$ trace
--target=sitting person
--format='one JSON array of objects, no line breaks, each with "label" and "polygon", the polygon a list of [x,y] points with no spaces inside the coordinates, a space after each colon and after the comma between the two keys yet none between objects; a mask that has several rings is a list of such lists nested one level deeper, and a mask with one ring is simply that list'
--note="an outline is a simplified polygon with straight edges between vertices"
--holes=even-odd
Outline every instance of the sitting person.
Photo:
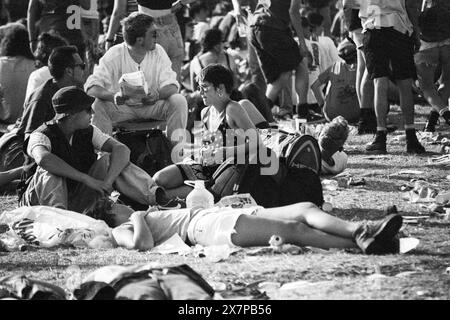
[{"label": "sitting person", "polygon": [[[203,69],[200,75],[199,83],[200,93],[207,108],[203,109],[201,115],[201,136],[202,140],[197,147],[205,147],[209,145],[213,148],[213,152],[218,155],[227,154],[232,154],[236,151],[236,157],[245,154],[256,154],[256,150],[261,142],[258,134],[255,135],[258,141],[250,146],[253,150],[248,150],[243,143],[236,146],[227,144],[228,134],[238,137],[238,141],[245,141],[244,133],[248,130],[256,131],[256,127],[267,128],[267,122],[254,106],[247,100],[236,102],[230,98],[234,83],[231,71],[227,68],[219,64],[211,64]],[[209,180],[219,164],[214,161],[210,161],[200,155],[200,159],[185,158],[183,162],[169,166],[157,172],[154,176],[155,181],[165,189],[169,198],[174,198],[178,197],[185,198],[192,188],[183,184],[185,180]]]},{"label": "sitting person", "polygon": [[[125,145],[106,135],[94,126],[90,125],[92,113],[91,106],[94,100],[82,90],[74,86],[59,89],[53,97],[52,101],[55,115],[53,123],[46,123],[33,132],[25,142],[24,146],[28,157],[35,161],[36,165],[26,170],[23,179],[24,185],[23,192],[20,196],[20,204],[29,206],[36,205],[50,206],[80,212],[87,210],[100,198],[109,196],[115,187],[120,192],[137,202],[146,205],[152,205],[164,195],[164,191],[155,184],[153,179],[144,171],[129,162],[130,151]],[[97,151],[109,153],[97,160]]]},{"label": "sitting person", "polygon": [[34,53],[36,61],[36,65],[38,69],[32,72],[29,77],[26,90],[26,94],[25,101],[27,101],[30,95],[39,87],[46,82],[52,78],[48,65],[48,61],[51,54],[54,48],[68,45],[67,41],[63,38],[56,34],[46,32],[39,35],[38,40],[36,51]]},{"label": "sitting person", "polygon": [[[98,66],[87,80],[85,87],[86,92],[93,97],[97,98],[93,105],[94,114],[93,119],[93,124],[106,134],[111,134],[114,124],[124,121],[138,119],[167,120],[167,136],[171,141],[172,133],[178,129],[185,129],[187,121],[187,103],[185,98],[178,93],[179,87],[176,77],[176,73],[172,70],[170,60],[163,48],[155,42],[157,31],[153,18],[147,15],[134,12],[122,21],[125,42],[111,47],[101,59]],[[141,104],[132,106],[127,104],[130,97],[123,96],[120,91],[119,80],[123,74],[142,71],[148,87],[148,95],[142,99]],[[174,144],[179,141],[172,141]]]},{"label": "sitting person", "polygon": [[232,247],[238,246],[242,247],[267,246],[272,236],[280,236],[284,242],[300,246],[311,246],[325,249],[334,248],[360,248],[364,254],[390,254],[399,252],[399,241],[396,236],[402,224],[402,217],[397,214],[392,214],[379,221],[359,222],[347,222],[326,213],[310,202],[304,202],[287,206],[265,209],[259,206],[253,206],[246,208],[215,207],[208,209],[197,208],[159,211],[154,212],[146,211],[137,211],[131,214],[105,216],[111,226],[120,225],[112,230],[112,235],[118,246],[143,251],[149,250],[165,241],[177,233],[189,246],[198,244],[205,246],[228,245]]},{"label": "sitting person", "polygon": [[[323,107],[323,112],[327,120],[330,121],[338,116],[342,116],[352,124],[358,121],[360,113],[359,103],[357,98],[355,85],[356,79],[356,67],[357,58],[356,45],[346,38],[339,46],[339,56],[343,59],[336,62],[322,73],[318,77],[316,81],[312,83],[311,88],[318,102],[319,106]],[[324,97],[322,89],[322,85],[327,85],[326,96]]]}]

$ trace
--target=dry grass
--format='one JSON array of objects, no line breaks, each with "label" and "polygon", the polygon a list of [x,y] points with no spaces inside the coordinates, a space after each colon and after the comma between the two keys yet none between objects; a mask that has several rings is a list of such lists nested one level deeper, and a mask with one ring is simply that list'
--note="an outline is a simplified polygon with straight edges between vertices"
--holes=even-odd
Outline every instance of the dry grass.
[{"label": "dry grass", "polygon": [[[138,263],[158,262],[164,265],[186,263],[196,270],[209,282],[223,282],[233,289],[246,288],[242,291],[235,291],[234,297],[255,294],[251,285],[259,281],[267,281],[283,283],[306,280],[316,284],[271,297],[279,299],[450,299],[450,276],[445,274],[446,267],[450,267],[450,243],[448,235],[449,222],[433,217],[415,225],[406,225],[403,231],[408,235],[420,239],[420,246],[406,255],[366,256],[345,251],[311,252],[298,255],[277,254],[247,255],[248,250],[240,251],[224,262],[212,263],[203,258],[183,257],[175,255],[165,256],[129,251],[121,249],[107,250],[66,249],[40,250],[21,253],[0,253],[0,277],[20,273],[59,285],[67,289],[66,282],[68,277],[67,266],[78,265],[83,276],[99,267],[112,264],[128,265]],[[384,216],[386,207],[395,204],[403,215],[420,215],[426,211],[420,204],[413,204],[401,199],[400,186],[416,176],[389,176],[404,169],[419,170],[426,172],[420,177],[439,185],[441,190],[450,190],[450,182],[446,178],[448,171],[446,167],[428,165],[428,159],[432,154],[421,156],[406,156],[404,143],[389,143],[389,157],[378,160],[364,159],[363,145],[372,139],[370,135],[350,137],[347,145],[350,155],[348,172],[355,177],[364,177],[368,183],[364,186],[344,188],[324,194],[332,195],[334,207],[332,214],[348,220],[374,219]],[[0,207],[3,211],[16,206],[15,197],[2,197]],[[394,106],[391,111],[390,122],[400,124],[399,108]],[[429,108],[419,107],[417,122],[423,122]],[[387,277],[372,276],[379,272]]]}]

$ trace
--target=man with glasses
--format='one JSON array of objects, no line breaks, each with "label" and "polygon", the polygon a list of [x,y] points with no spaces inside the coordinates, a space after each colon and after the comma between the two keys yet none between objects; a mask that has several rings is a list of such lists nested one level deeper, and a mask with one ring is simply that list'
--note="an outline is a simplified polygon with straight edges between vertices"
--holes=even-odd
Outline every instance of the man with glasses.
[{"label": "man with glasses", "polygon": [[[107,134],[111,134],[114,124],[125,121],[139,119],[144,120],[148,119],[163,120],[167,121],[167,136],[174,144],[178,142],[178,139],[171,140],[174,130],[186,128],[188,109],[186,99],[178,93],[179,87],[176,74],[172,69],[170,59],[162,47],[156,43],[157,29],[153,18],[135,11],[122,21],[123,33],[125,42],[114,46],[100,59],[99,65],[88,79],[85,85],[86,92],[97,99],[93,105],[94,112],[93,124]],[[149,93],[136,104],[130,101],[136,102],[134,98],[122,95],[119,83],[121,76],[125,74],[142,71]]]}]

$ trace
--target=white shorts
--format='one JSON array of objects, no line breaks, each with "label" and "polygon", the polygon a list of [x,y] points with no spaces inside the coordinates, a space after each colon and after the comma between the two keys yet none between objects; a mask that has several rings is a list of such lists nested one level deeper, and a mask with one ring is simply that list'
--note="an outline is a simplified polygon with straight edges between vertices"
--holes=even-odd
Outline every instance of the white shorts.
[{"label": "white shorts", "polygon": [[256,215],[257,211],[264,208],[260,206],[253,207],[236,209],[230,208],[221,208],[215,207],[210,209],[202,210],[193,213],[193,217],[189,224],[187,232],[188,238],[192,245],[199,244],[203,246],[228,245],[231,247],[235,247],[231,239],[232,234],[236,233],[235,228],[236,223],[239,217],[244,214],[251,215]]}]

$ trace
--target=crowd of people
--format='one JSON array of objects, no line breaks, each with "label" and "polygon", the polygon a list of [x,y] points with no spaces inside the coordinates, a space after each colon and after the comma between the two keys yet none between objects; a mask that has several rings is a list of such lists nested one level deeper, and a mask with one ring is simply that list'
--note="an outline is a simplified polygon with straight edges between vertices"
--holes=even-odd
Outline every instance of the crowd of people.
[{"label": "crowd of people", "polygon": [[[368,153],[387,153],[386,138],[388,132],[389,90],[393,87],[398,94],[404,122],[407,154],[422,154],[426,151],[417,138],[414,120],[414,94],[418,89],[432,108],[424,130],[434,132],[440,116],[450,125],[448,103],[450,92],[450,3],[443,0],[276,0],[234,0],[228,1],[176,0],[35,0],[3,1],[0,32],[0,119],[3,135],[0,139],[1,159],[0,185],[18,179],[19,204],[25,206],[49,206],[87,214],[96,203],[116,190],[140,205],[172,209],[163,211],[141,211],[111,218],[106,211],[95,216],[109,222],[117,245],[147,251],[170,233],[179,233],[189,244],[252,246],[265,245],[273,234],[281,235],[288,243],[325,248],[359,248],[366,253],[398,253],[398,232],[402,223],[400,215],[391,215],[378,222],[350,223],[330,216],[313,203],[301,203],[270,208],[195,210],[191,208],[173,210],[192,190],[186,180],[210,180],[220,163],[209,160],[229,155],[259,159],[260,150],[268,148],[258,131],[276,127],[278,122],[298,119],[307,123],[351,123],[357,125],[359,134],[375,134],[375,139],[365,148]],[[164,121],[166,136],[172,147],[195,142],[186,137],[194,131],[194,121],[199,121],[202,139],[198,148],[208,148],[210,159],[186,156],[183,160],[164,168],[152,175],[130,162],[130,149],[113,135],[115,127],[124,121]],[[319,138],[320,150],[328,168],[335,165],[333,156],[341,151],[348,133],[338,142]],[[256,132],[254,144],[248,143],[248,132]],[[274,174],[278,183],[283,183],[278,172]]]}]

